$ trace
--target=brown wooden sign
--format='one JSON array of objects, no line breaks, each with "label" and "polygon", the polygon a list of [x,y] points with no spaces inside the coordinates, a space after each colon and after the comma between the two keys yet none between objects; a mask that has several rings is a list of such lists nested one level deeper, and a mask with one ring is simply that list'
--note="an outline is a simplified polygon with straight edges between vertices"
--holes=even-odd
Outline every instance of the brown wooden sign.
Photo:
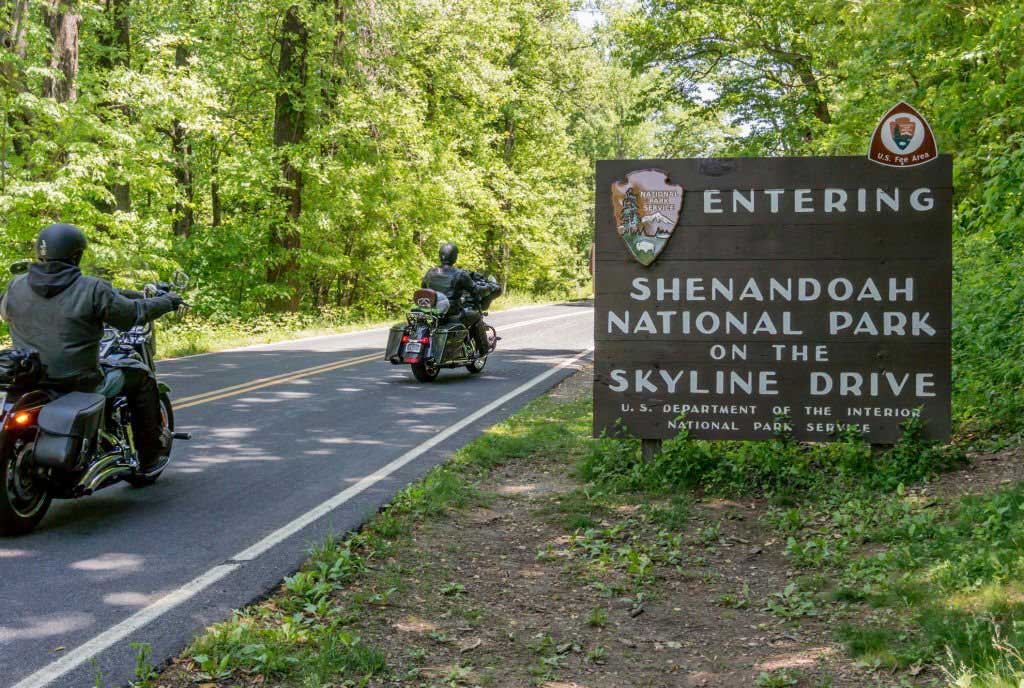
[{"label": "brown wooden sign", "polygon": [[[612,161],[598,162],[596,224],[596,324],[595,432],[664,440],[686,429],[693,437],[712,439],[768,439],[784,428],[801,440],[827,441],[850,428],[876,443],[894,443],[908,419],[922,417],[927,438],[946,440],[950,431],[950,386],[952,157],[941,156],[925,166],[883,167],[863,157]],[[625,236],[624,223],[643,241],[659,238],[657,247],[633,246]],[[662,213],[651,227],[642,219]]]}]

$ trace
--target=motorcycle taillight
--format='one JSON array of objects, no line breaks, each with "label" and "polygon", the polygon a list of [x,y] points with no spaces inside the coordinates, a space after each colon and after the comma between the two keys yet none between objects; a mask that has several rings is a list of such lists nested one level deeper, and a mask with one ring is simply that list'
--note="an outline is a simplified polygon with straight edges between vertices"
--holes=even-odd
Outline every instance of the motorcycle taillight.
[{"label": "motorcycle taillight", "polygon": [[27,427],[33,424],[38,413],[38,408],[15,412],[8,416],[5,426],[9,428],[22,428]]}]

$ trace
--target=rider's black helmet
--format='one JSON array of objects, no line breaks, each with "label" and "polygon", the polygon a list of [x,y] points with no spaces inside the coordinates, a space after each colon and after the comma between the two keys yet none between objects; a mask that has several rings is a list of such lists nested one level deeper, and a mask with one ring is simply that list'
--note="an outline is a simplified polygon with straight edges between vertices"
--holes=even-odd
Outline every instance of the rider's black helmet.
[{"label": "rider's black helmet", "polygon": [[50,225],[42,230],[37,237],[35,242],[37,257],[40,262],[58,261],[74,265],[78,265],[87,246],[86,236],[75,226],[64,223]]},{"label": "rider's black helmet", "polygon": [[454,243],[448,242],[440,246],[439,255],[441,264],[447,266],[453,266],[457,261],[459,252],[458,248]]}]

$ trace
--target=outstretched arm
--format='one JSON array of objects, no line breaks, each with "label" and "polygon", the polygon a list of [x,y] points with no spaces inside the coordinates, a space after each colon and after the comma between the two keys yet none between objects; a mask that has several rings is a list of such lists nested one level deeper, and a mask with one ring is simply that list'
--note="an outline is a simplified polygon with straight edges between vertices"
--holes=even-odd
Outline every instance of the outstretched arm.
[{"label": "outstretched arm", "polygon": [[174,310],[176,306],[174,299],[170,296],[161,296],[149,298],[128,298],[112,288],[108,283],[99,281],[95,290],[93,301],[94,311],[101,320],[123,331],[137,325],[142,325]]}]

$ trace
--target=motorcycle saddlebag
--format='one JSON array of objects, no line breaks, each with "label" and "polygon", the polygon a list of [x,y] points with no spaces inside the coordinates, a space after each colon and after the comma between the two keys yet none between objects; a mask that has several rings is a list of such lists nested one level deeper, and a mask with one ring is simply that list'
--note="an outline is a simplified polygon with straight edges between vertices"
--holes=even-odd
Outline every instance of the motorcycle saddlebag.
[{"label": "motorcycle saddlebag", "polygon": [[444,361],[450,361],[462,358],[462,345],[467,333],[467,328],[459,322],[448,322],[439,327],[435,335],[435,340],[434,347],[437,352],[443,352],[442,356]]},{"label": "motorcycle saddlebag", "polygon": [[102,394],[74,392],[59,398],[43,407],[38,416],[39,431],[34,450],[34,459],[37,465],[50,468],[73,469],[79,466],[80,459],[94,448],[99,428],[102,421],[106,399]]},{"label": "motorcycle saddlebag", "polygon": [[399,356],[399,351],[401,346],[401,342],[405,329],[405,324],[396,324],[390,330],[384,359],[395,363],[394,359]]}]

